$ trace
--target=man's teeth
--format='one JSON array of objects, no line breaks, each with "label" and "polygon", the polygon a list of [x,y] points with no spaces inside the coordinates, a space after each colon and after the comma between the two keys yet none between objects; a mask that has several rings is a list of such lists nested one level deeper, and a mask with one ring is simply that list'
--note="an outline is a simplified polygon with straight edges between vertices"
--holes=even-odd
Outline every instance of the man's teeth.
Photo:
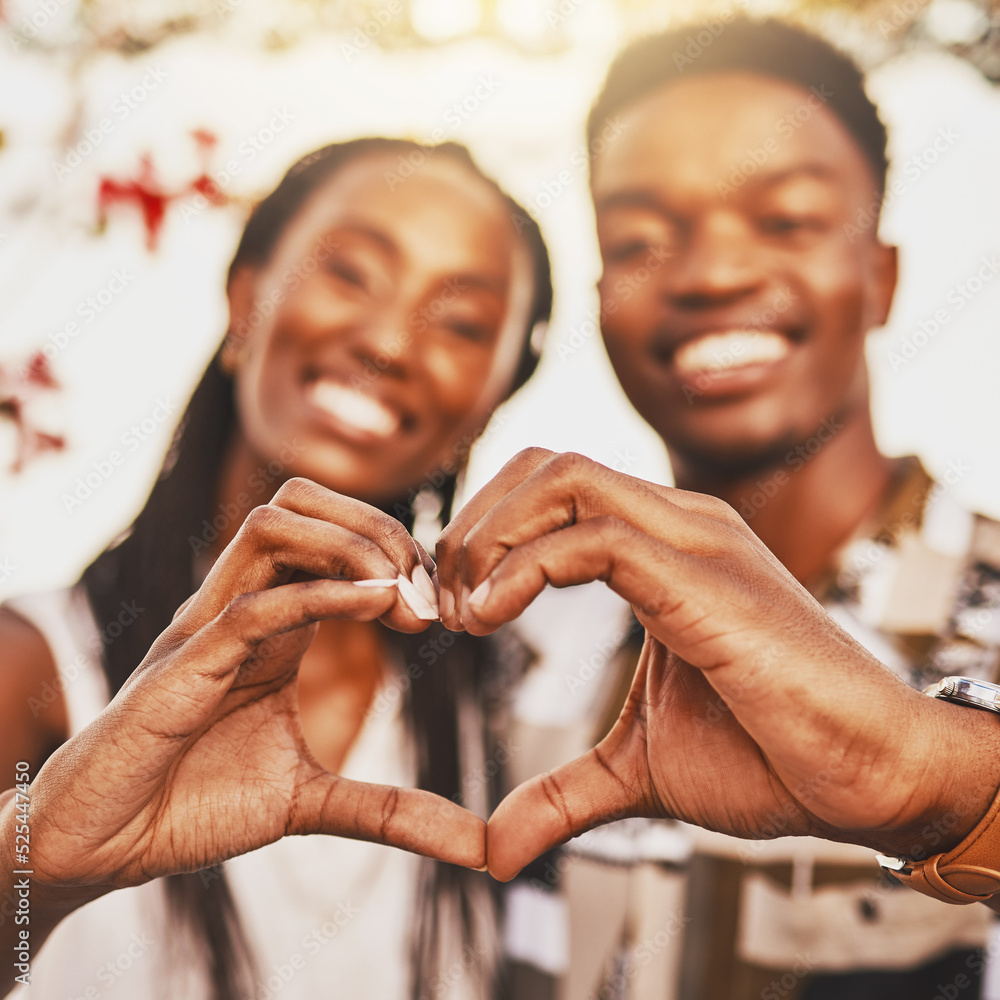
[{"label": "man's teeth", "polygon": [[339,422],[363,432],[387,437],[399,430],[401,421],[399,415],[374,398],[332,380],[319,380],[309,388],[308,393],[311,402],[331,415]]},{"label": "man's teeth", "polygon": [[751,365],[771,363],[781,360],[788,354],[790,347],[787,338],[769,331],[756,331],[737,330],[708,334],[685,343],[674,354],[674,367],[682,377],[725,373]]}]

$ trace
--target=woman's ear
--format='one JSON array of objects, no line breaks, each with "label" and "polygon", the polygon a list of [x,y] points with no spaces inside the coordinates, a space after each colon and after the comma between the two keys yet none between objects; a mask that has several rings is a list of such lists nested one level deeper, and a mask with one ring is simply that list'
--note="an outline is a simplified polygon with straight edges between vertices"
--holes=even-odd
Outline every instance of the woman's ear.
[{"label": "woman's ear", "polygon": [[243,266],[234,271],[227,285],[227,295],[229,307],[229,324],[220,359],[224,370],[232,374],[238,370],[247,349],[249,336],[252,328],[249,318],[254,307],[256,283],[258,276],[257,270],[248,266]]},{"label": "woman's ear", "polygon": [[890,314],[898,279],[898,250],[896,246],[877,242],[874,248],[874,258],[871,273],[875,288],[874,317],[871,325],[877,327],[884,326]]}]

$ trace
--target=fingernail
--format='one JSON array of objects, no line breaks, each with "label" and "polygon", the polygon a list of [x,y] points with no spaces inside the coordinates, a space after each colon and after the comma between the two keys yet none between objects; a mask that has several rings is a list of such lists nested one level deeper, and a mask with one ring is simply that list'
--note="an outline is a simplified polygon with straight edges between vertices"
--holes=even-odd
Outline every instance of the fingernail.
[{"label": "fingernail", "polygon": [[463,586],[460,602],[459,616],[463,626],[469,617],[474,617],[471,613],[469,606],[470,590],[469,586]]},{"label": "fingernail", "polygon": [[[433,557],[424,550],[416,541],[411,539],[413,542],[413,548],[415,552],[418,564],[423,564],[425,558],[430,558],[433,563]],[[436,575],[436,563],[434,571]]]},{"label": "fingernail", "polygon": [[423,565],[417,565],[412,572],[412,582],[431,607],[437,611],[438,607],[438,596],[437,591],[431,579]]},{"label": "fingernail", "polygon": [[355,586],[366,588],[370,588],[397,587],[397,579],[366,579],[364,580],[352,581]]},{"label": "fingernail", "polygon": [[477,606],[481,608],[486,603],[490,593],[492,584],[488,577],[470,595],[468,601],[469,605],[474,607]]},{"label": "fingernail", "polygon": [[397,579],[398,593],[417,618],[428,621],[438,620],[439,616],[438,611],[430,605],[413,583],[400,573]]},{"label": "fingernail", "polygon": [[473,868],[472,870],[479,872],[487,872],[488,870],[488,866],[482,866],[484,867]]},{"label": "fingernail", "polygon": [[446,588],[439,591],[439,607],[442,620],[447,621],[451,619],[455,613],[455,603],[454,596],[451,590]]}]

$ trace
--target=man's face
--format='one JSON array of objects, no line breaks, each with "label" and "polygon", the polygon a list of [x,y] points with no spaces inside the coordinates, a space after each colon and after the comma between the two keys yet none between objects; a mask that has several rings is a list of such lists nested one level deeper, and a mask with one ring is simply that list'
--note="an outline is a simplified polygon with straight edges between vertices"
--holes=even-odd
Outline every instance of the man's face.
[{"label": "man's face", "polygon": [[603,267],[600,284],[605,345],[622,386],[639,413],[656,429],[675,455],[723,472],[760,467],[812,436],[826,418],[844,418],[869,404],[863,342],[868,329],[885,322],[895,283],[895,250],[879,243],[874,228],[858,224],[879,202],[873,172],[848,131],[825,105],[828,95],[752,73],[720,73],[673,82],[637,101],[621,115],[622,132],[593,163],[592,186]]}]

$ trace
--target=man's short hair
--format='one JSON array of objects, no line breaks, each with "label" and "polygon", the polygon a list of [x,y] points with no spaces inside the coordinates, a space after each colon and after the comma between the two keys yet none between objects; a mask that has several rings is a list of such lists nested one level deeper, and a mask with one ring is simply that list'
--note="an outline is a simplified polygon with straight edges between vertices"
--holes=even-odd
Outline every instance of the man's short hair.
[{"label": "man's short hair", "polygon": [[664,85],[697,75],[727,72],[749,72],[785,81],[822,96],[828,108],[841,120],[871,167],[880,193],[884,192],[887,168],[887,133],[875,106],[865,92],[863,75],[853,60],[826,41],[796,26],[774,19],[757,20],[740,15],[727,23],[720,20],[691,24],[636,40],[621,51],[612,63],[603,87],[587,119],[588,146],[592,150],[608,119],[632,103]]}]

